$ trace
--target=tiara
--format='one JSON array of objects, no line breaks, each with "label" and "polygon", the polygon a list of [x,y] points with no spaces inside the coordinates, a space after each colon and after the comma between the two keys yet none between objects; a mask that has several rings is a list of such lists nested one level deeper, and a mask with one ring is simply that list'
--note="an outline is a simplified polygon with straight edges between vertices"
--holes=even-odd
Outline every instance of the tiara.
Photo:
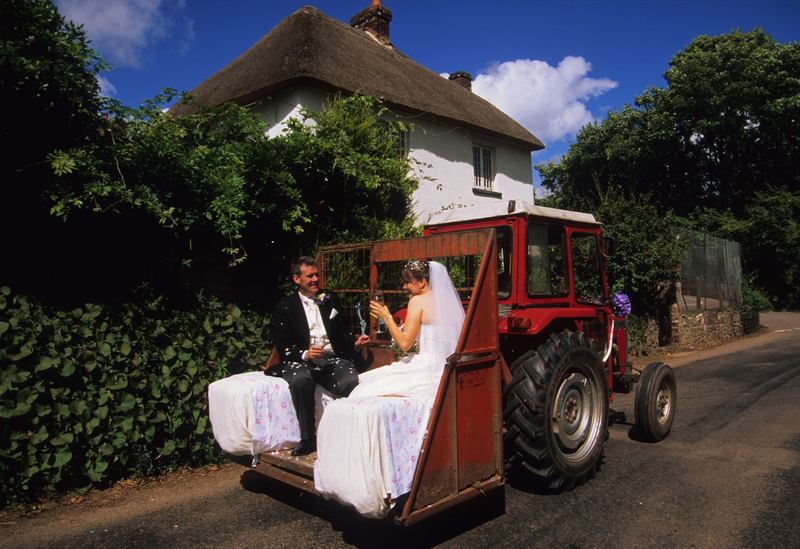
[{"label": "tiara", "polygon": [[430,265],[428,261],[424,260],[413,260],[406,263],[405,267],[412,271],[421,272],[429,269]]}]

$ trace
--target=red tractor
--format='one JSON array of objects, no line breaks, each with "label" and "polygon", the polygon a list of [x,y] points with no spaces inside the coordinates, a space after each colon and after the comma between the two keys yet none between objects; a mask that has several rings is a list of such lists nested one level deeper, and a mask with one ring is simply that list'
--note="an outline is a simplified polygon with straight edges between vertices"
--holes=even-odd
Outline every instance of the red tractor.
[{"label": "red tractor", "polygon": [[[369,297],[380,292],[387,305],[401,317],[406,297],[401,285],[400,269],[410,259],[433,259],[445,264],[466,308],[466,317],[456,352],[448,358],[431,415],[411,490],[394,519],[398,524],[409,524],[504,485],[506,462],[517,463],[554,488],[571,488],[593,475],[599,465],[608,431],[609,405],[615,392],[630,392],[636,383],[635,420],[644,438],[657,442],[668,435],[676,412],[676,382],[672,368],[662,363],[649,364],[640,374],[629,363],[626,320],[612,311],[603,260],[614,253],[615,244],[592,215],[534,206],[516,200],[469,208],[453,209],[432,216],[422,237],[326,247],[317,256],[324,287],[338,292],[354,333],[369,333],[373,342],[364,355],[371,369],[388,364],[398,355],[377,320],[369,320]],[[283,451],[262,453],[254,465],[258,471],[313,493],[313,455],[299,459]]]},{"label": "red tractor", "polygon": [[498,326],[501,354],[510,371],[504,371],[503,410],[505,459],[518,462],[555,488],[570,488],[595,472],[607,433],[608,409],[615,392],[628,393],[638,381],[635,403],[635,422],[645,439],[659,441],[668,436],[675,412],[676,384],[673,370],[664,363],[651,363],[639,375],[628,362],[627,319],[615,317],[610,305],[603,258],[614,255],[615,244],[592,215],[513,202],[452,210],[433,215],[424,232],[426,236],[473,229],[494,228],[496,233]]}]

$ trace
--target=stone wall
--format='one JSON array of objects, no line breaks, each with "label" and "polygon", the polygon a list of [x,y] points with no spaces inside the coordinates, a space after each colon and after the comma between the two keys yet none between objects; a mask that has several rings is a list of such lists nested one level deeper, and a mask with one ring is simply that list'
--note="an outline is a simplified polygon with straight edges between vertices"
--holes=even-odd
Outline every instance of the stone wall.
[{"label": "stone wall", "polygon": [[[743,337],[743,327],[739,312],[734,307],[720,309],[680,313],[674,310],[672,314],[672,343],[662,350],[672,352],[680,350],[696,350],[716,346],[727,340]],[[643,354],[651,354],[658,349],[658,327],[655,321],[651,320],[648,327],[647,336],[647,349]]]}]

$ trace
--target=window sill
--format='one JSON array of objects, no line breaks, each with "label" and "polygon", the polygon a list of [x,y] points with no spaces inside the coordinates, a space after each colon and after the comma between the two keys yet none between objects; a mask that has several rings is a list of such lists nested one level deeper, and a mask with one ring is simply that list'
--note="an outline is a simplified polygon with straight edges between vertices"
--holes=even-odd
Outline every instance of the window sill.
[{"label": "window sill", "polygon": [[474,186],[472,190],[474,195],[494,198],[498,199],[502,199],[502,193],[496,191],[475,187]]}]

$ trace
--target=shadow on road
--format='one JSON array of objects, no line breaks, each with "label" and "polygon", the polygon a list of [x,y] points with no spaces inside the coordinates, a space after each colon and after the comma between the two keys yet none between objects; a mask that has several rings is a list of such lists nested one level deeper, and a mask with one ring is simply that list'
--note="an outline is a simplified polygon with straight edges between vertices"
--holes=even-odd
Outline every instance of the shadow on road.
[{"label": "shadow on road", "polygon": [[[566,490],[558,489],[551,488],[548,482],[529,472],[521,462],[512,462],[506,469],[506,481],[508,485],[519,491],[535,495],[558,495]],[[629,428],[627,434],[629,439],[636,442],[648,443],[644,435],[636,425],[629,419],[624,411],[617,411],[609,409],[609,428],[613,425],[618,425]],[[591,479],[602,467],[604,459],[599,463],[597,471],[580,481],[580,485]]]},{"label": "shadow on road", "polygon": [[434,547],[498,517],[505,513],[505,496],[503,488],[494,490],[485,497],[479,497],[407,527],[395,525],[390,519],[381,520],[365,518],[357,514],[353,509],[293,487],[248,469],[241,476],[241,486],[249,492],[263,494],[286,505],[329,522],[333,530],[341,533],[344,542],[363,549],[376,548],[383,549],[417,547],[421,548]]},{"label": "shadow on road", "polygon": [[633,422],[628,420],[627,415],[622,411],[616,411],[612,409],[609,415],[609,426],[613,424],[629,427],[628,432],[628,438],[633,441],[646,444],[652,444],[654,441],[649,440],[637,425]]}]

